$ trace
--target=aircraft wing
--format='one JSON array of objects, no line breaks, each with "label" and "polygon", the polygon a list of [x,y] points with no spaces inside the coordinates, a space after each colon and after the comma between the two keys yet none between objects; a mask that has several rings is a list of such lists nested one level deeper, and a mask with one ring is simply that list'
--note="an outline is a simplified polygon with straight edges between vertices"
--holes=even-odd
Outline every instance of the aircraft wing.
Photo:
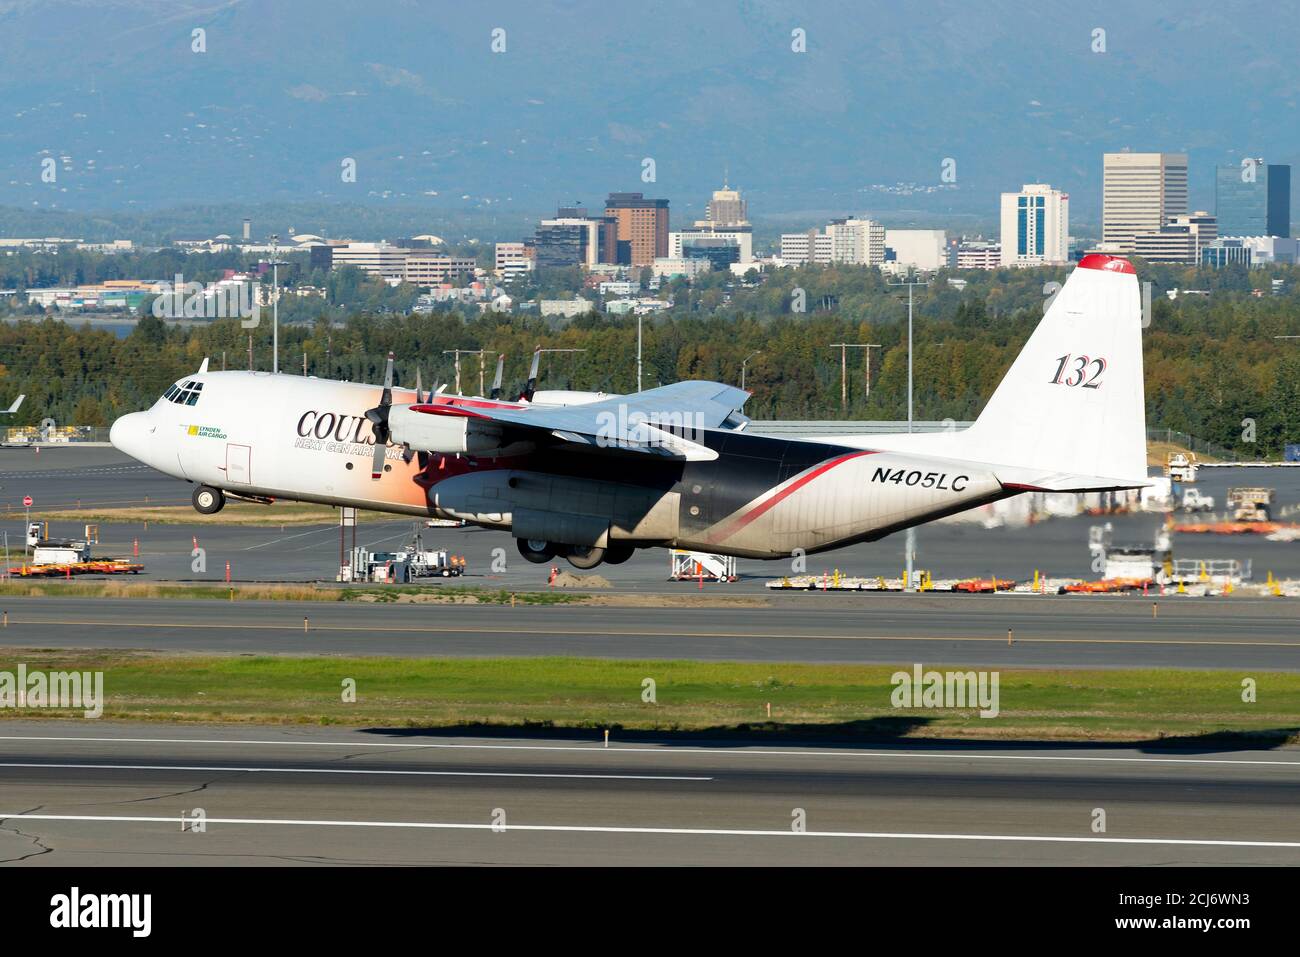
[{"label": "aircraft wing", "polygon": [[[470,450],[448,447],[444,435],[459,440],[467,429],[500,436],[502,446],[509,441],[547,439],[553,442],[616,451],[651,454],[692,461],[716,459],[717,453],[702,444],[702,430],[741,427],[747,420],[739,412],[750,393],[713,381],[685,381],[643,392],[576,406],[550,407],[536,405],[520,408],[470,407],[424,404],[393,407],[390,417],[393,440],[418,451],[447,452]],[[426,420],[426,416],[467,420],[460,430],[448,430]]]}]

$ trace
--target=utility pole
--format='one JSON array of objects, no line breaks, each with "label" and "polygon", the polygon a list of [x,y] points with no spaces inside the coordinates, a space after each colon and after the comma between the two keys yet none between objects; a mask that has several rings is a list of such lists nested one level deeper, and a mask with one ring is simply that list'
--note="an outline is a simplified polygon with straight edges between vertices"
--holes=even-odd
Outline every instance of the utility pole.
[{"label": "utility pole", "polygon": [[479,395],[485,395],[484,386],[484,358],[485,350],[454,349],[450,350],[443,350],[443,354],[453,354],[455,358],[455,390],[457,395],[461,394],[460,355],[465,354],[477,354],[480,358],[480,386]]},{"label": "utility pole", "polygon": [[[544,353],[579,353],[588,351],[584,348],[551,348],[549,349],[540,349],[539,352]],[[541,375],[540,368],[539,369],[539,380]]]},{"label": "utility pole", "polygon": [[[913,340],[914,288],[919,285],[929,285],[929,280],[918,280],[910,270],[905,280],[890,283],[891,286],[906,286],[908,291],[908,336],[907,411],[908,434],[913,433]],[[906,534],[905,554],[906,564],[904,590],[911,592],[916,547],[915,530],[914,526],[908,528]]]},{"label": "utility pole", "polygon": [[642,392],[642,346],[643,342],[642,331],[642,326],[643,316],[638,313],[637,316],[637,392]]},{"label": "utility pole", "polygon": [[841,352],[841,402],[842,414],[847,414],[848,397],[847,388],[847,348],[861,348],[866,350],[867,365],[866,386],[866,394],[869,395],[870,387],[870,366],[869,361],[871,348],[880,348],[880,344],[860,343],[850,343],[843,342],[831,344],[831,348],[839,348]]},{"label": "utility pole", "polygon": [[871,379],[870,350],[874,348],[879,349],[883,347],[879,344],[865,344],[866,351],[865,358],[865,383],[864,400],[869,399],[871,386]]}]

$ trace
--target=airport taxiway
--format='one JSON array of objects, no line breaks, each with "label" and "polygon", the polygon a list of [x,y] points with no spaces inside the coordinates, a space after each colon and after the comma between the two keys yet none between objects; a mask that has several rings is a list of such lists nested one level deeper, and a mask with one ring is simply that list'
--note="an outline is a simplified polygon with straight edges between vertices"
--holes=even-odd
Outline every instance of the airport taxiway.
[{"label": "airport taxiway", "polygon": [[1153,619],[1152,602],[1130,599],[880,594],[771,596],[767,604],[692,607],[666,601],[635,607],[596,605],[377,604],[370,603],[41,597],[4,599],[7,626],[0,630],[0,648],[139,649],[169,652],[491,657],[565,655],[614,658],[875,663],[922,662],[1000,667],[1130,668],[1135,667],[1300,670],[1300,604],[1272,599],[1165,599]]},{"label": "airport taxiway", "polygon": [[267,728],[25,721],[0,724],[0,863],[29,865],[342,864],[575,864],[606,865],[727,864],[1162,865],[1300,864],[1300,752],[1290,748],[1266,751],[1150,751],[1080,746],[979,747],[936,744],[859,748],[598,742],[594,736],[481,739],[388,729]]}]

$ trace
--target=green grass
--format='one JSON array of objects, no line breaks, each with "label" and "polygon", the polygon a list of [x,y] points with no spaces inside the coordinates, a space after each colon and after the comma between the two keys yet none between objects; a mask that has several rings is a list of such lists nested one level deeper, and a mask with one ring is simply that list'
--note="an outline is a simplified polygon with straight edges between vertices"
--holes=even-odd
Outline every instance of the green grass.
[{"label": "green grass", "polygon": [[[787,737],[1090,740],[1133,743],[1237,736],[1258,743],[1294,742],[1300,729],[1300,675],[1280,673],[1142,670],[1072,671],[1002,670],[999,718],[980,719],[974,710],[894,709],[890,703],[892,667],[873,666],[626,661],[572,658],[470,659],[190,656],[114,652],[8,651],[0,659],[0,670],[13,671],[20,660],[30,669],[104,671],[107,718],[430,728],[543,727],[618,731],[690,732],[719,736]],[[1258,682],[1258,704],[1241,701],[1241,680],[1248,675]],[[5,709],[0,717],[49,717],[56,713]],[[356,680],[357,702],[342,701],[343,680]],[[655,681],[656,703],[642,701],[645,678]]]}]

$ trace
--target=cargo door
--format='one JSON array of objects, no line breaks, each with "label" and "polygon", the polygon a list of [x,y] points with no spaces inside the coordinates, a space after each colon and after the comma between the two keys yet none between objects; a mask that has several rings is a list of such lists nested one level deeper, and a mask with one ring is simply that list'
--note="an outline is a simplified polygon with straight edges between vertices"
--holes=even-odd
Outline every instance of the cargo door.
[{"label": "cargo door", "polygon": [[246,445],[228,444],[226,468],[227,479],[231,484],[242,485],[251,485],[251,447]]}]

